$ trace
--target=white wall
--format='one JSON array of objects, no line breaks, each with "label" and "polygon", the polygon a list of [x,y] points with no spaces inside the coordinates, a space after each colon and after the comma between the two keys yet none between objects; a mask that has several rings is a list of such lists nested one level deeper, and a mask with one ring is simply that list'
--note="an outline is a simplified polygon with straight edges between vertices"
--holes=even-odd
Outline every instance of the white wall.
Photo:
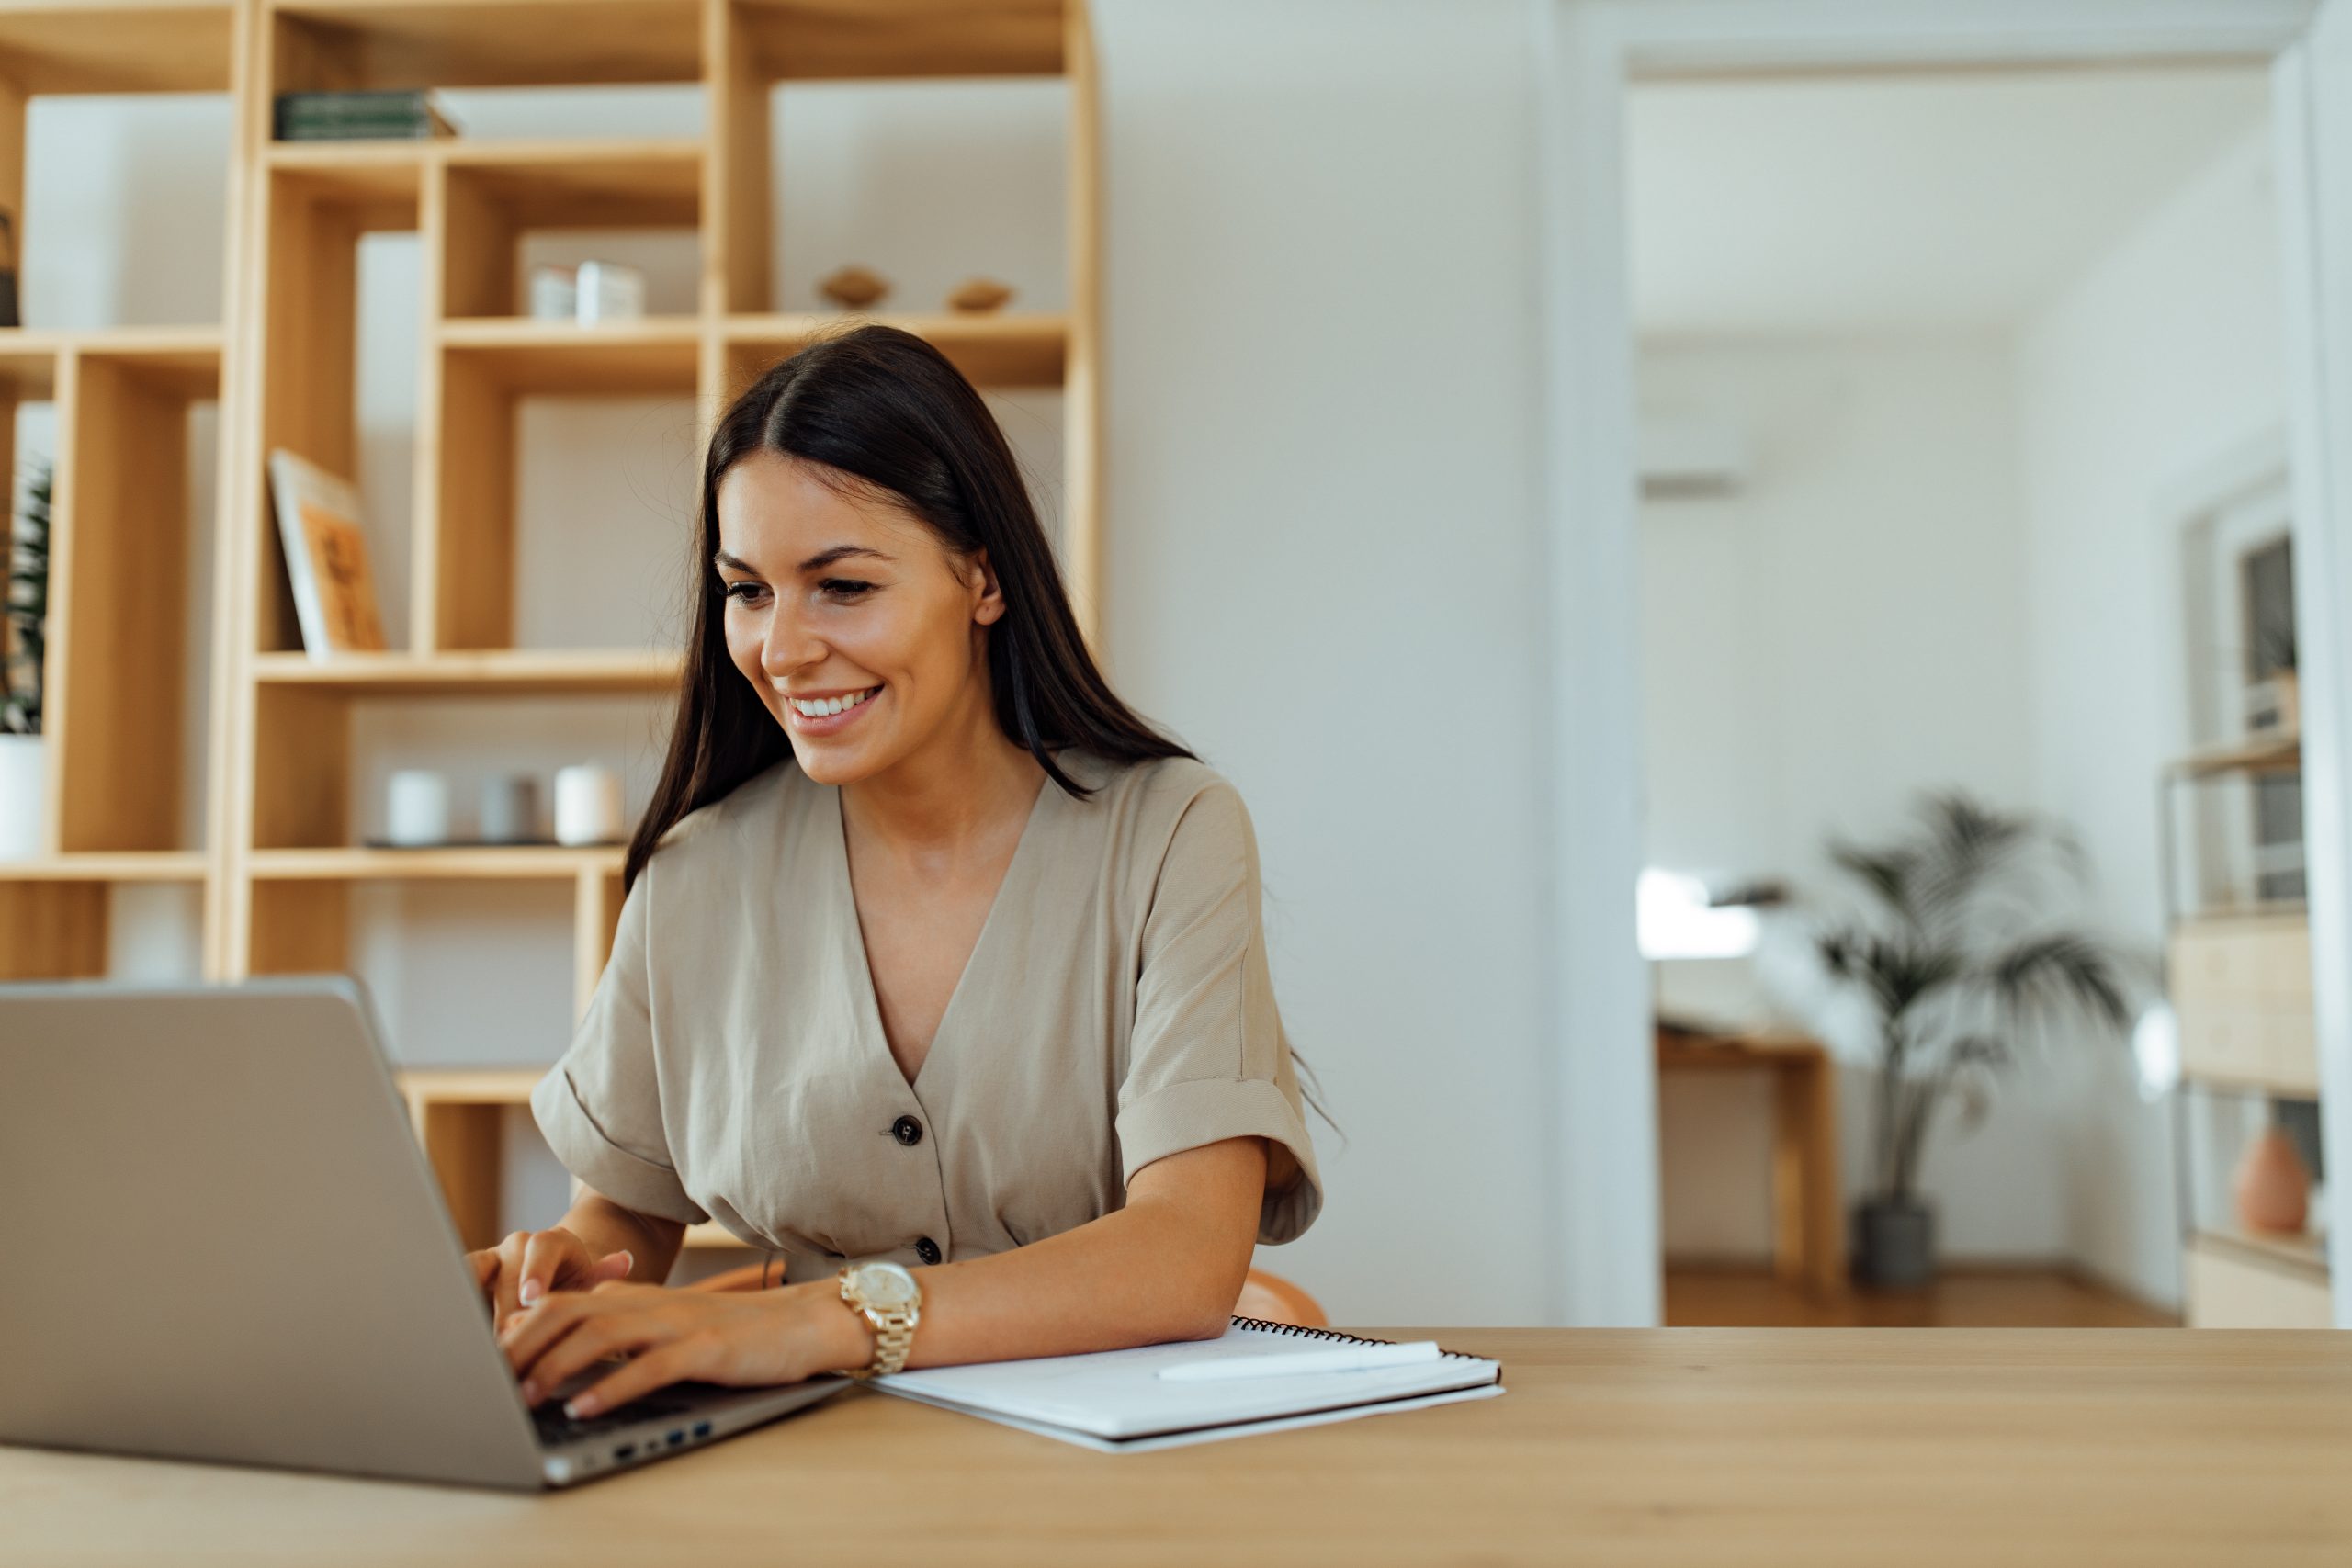
[{"label": "white wall", "polygon": [[[2005,333],[1651,341],[1639,367],[1644,409],[1730,421],[1748,437],[1753,472],[1736,494],[1646,502],[1642,520],[1647,850],[1652,864],[1736,877],[1784,876],[1812,898],[1842,886],[1822,851],[1832,835],[1868,842],[1903,828],[1921,788],[1958,785],[2014,807],[2031,794],[2024,579],[2010,347]],[[1939,1208],[1942,1246],[1953,1257],[2052,1258],[2066,1245],[2059,1133],[2037,1076],[2024,1074],[1977,1131],[1940,1124],[1921,1169],[1922,1189]],[[1770,1097],[1764,1081],[1668,1077],[1661,1090],[1664,1242],[1669,1258],[1753,1258],[1770,1250]],[[1736,1025],[1781,1017],[1745,961],[1663,965],[1659,998],[1666,1010]],[[1868,1182],[1866,1074],[1842,1074],[1843,1179],[1850,1194]]]},{"label": "white wall", "polygon": [[1277,986],[1292,1039],[1319,1071],[1348,1146],[1317,1129],[1330,1202],[1310,1234],[1262,1260],[1316,1292],[1341,1323],[1535,1322],[1547,1318],[1553,1220],[1545,1186],[1544,713],[1531,118],[1522,7],[1510,1],[1111,3],[1098,6],[1107,140],[1109,640],[1114,681],[1238,783],[1260,830]]},{"label": "white wall", "polygon": [[[2028,527],[2032,711],[2040,801],[2076,824],[2105,878],[2098,908],[2109,925],[2152,949],[2162,937],[2154,780],[2164,760],[2183,749],[2188,732],[2179,624],[2178,544],[2159,501],[2197,469],[2283,420],[2285,376],[2278,241],[2266,130],[2257,129],[2120,243],[2025,327],[2018,352],[2019,432]],[[2167,1110],[2134,1100],[2120,1054],[2109,1055],[2109,1080],[2076,1110],[2070,1145],[2070,1249],[2090,1269],[2153,1300],[2178,1301],[2178,1235]]]}]

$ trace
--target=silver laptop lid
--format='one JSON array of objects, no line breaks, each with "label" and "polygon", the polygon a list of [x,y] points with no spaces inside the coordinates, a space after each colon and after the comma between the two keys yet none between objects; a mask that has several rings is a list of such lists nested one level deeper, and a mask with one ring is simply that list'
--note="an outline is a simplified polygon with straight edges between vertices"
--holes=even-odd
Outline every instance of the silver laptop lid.
[{"label": "silver laptop lid", "polygon": [[542,1456],[399,1094],[380,1056],[360,988],[345,976],[305,976],[215,987],[133,988],[91,983],[0,986],[0,1327],[12,1349],[0,1388],[0,1441],[526,1488],[542,1485]]}]

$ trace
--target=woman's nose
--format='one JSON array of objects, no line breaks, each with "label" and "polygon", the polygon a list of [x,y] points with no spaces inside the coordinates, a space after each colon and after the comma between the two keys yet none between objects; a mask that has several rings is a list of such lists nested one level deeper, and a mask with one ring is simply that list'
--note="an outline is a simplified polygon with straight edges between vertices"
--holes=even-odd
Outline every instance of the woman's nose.
[{"label": "woman's nose", "polygon": [[779,604],[769,618],[761,649],[763,671],[773,679],[786,676],[821,659],[826,651],[801,618]]}]

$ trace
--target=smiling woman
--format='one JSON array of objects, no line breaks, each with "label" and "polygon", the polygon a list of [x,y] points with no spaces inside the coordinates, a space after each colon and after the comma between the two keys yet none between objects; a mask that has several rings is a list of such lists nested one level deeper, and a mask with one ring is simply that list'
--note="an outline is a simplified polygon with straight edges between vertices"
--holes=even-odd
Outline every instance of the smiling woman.
[{"label": "smiling woman", "polygon": [[[1106,1348],[1220,1332],[1259,1243],[1291,1240],[1320,1209],[1320,1181],[1263,949],[1256,840],[1234,787],[1117,700],[1087,651],[1010,449],[976,391],[938,352],[908,333],[870,325],[806,349],[764,375],[720,419],[705,461],[689,647],[676,728],[655,798],[630,847],[614,953],[570,1050],[532,1097],[548,1142],[586,1189],[560,1224],[473,1256],[531,1402],[605,1358],[630,1358],[568,1407],[583,1416],[681,1377],[735,1383]],[[711,1219],[785,1258],[786,1287],[743,1300],[661,1289],[686,1225]]]}]

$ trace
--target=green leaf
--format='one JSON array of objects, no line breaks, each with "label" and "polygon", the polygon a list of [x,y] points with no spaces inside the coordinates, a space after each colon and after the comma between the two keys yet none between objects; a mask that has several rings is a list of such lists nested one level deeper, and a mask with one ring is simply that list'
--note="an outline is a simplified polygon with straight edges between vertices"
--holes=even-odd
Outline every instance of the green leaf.
[{"label": "green leaf", "polygon": [[1991,967],[1991,981],[2005,1005],[2014,1013],[2040,1003],[2077,1006],[2113,1028],[2120,1029],[2130,1017],[2117,964],[2104,947],[2077,933],[2059,933],[2028,941],[2002,954]]}]

